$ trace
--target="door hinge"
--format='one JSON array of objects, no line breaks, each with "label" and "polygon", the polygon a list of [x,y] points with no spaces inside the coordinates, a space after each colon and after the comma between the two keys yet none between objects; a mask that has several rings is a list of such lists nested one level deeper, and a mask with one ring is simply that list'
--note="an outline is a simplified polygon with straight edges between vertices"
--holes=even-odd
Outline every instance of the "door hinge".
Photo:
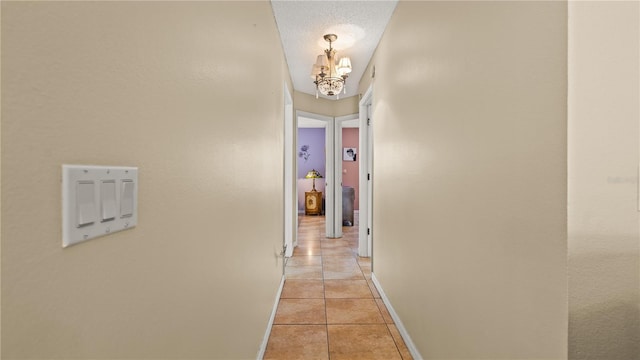
[{"label": "door hinge", "polygon": [[369,118],[367,118],[367,125],[370,126],[371,124],[371,119]]},{"label": "door hinge", "polygon": [[370,228],[367,228],[367,235],[370,235]]},{"label": "door hinge", "polygon": [[367,175],[367,179],[368,181],[371,180],[370,177],[371,174],[369,172]]}]

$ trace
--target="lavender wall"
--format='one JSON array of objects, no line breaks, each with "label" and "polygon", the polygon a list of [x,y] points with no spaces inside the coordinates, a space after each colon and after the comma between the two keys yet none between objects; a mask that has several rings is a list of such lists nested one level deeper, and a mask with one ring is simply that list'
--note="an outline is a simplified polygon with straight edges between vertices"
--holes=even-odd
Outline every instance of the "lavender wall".
[{"label": "lavender wall", "polygon": [[[304,192],[312,190],[312,180],[304,178],[308,171],[314,169],[318,171],[322,176],[326,176],[325,157],[325,128],[299,128],[297,140],[298,144],[297,152],[299,156],[302,145],[309,145],[308,153],[311,154],[306,161],[303,157],[298,156],[298,171],[297,175],[298,181],[298,211],[304,211]],[[322,191],[324,196],[324,179],[316,179],[316,191]]]}]

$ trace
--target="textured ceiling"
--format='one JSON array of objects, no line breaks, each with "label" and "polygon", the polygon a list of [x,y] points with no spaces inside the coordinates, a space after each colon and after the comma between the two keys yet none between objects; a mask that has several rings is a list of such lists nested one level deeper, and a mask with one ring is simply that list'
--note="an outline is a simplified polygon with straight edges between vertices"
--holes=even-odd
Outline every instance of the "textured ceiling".
[{"label": "textured ceiling", "polygon": [[[398,0],[378,1],[306,1],[302,0],[292,1],[272,0],[271,3],[295,90],[315,95],[315,86],[310,76],[313,63],[328,45],[323,38],[323,34],[334,33],[339,39],[332,45],[337,51],[337,58],[347,56],[351,58],[353,69],[346,82],[346,94],[339,94],[341,98],[357,95],[357,86],[396,6]],[[328,99],[337,99],[333,96]]]}]

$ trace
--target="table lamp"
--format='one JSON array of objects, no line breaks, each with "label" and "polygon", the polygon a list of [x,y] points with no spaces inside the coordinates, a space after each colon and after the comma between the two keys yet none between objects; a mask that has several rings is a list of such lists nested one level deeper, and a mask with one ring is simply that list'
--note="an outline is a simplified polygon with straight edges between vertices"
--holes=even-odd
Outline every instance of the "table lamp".
[{"label": "table lamp", "polygon": [[313,179],[313,187],[312,192],[316,192],[315,185],[315,179],[318,178],[323,178],[322,176],[317,170],[313,169],[307,173],[305,177],[305,178],[309,179],[309,178]]}]

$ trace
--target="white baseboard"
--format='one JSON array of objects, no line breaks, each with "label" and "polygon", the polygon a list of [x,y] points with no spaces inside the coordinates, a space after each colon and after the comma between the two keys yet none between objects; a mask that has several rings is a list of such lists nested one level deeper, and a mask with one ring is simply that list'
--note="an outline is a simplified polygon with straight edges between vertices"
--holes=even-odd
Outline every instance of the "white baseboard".
[{"label": "white baseboard", "polygon": [[280,298],[283,288],[285,280],[285,276],[283,274],[279,288],[277,292],[274,305],[267,327],[263,340],[258,352],[257,356],[257,360],[262,360],[264,356],[271,331],[279,302]]},{"label": "white baseboard", "polygon": [[384,292],[374,273],[371,274],[371,279],[379,293],[391,316],[410,353],[415,360],[423,360],[423,357],[421,356],[403,324],[398,315],[391,304],[388,298]]}]

